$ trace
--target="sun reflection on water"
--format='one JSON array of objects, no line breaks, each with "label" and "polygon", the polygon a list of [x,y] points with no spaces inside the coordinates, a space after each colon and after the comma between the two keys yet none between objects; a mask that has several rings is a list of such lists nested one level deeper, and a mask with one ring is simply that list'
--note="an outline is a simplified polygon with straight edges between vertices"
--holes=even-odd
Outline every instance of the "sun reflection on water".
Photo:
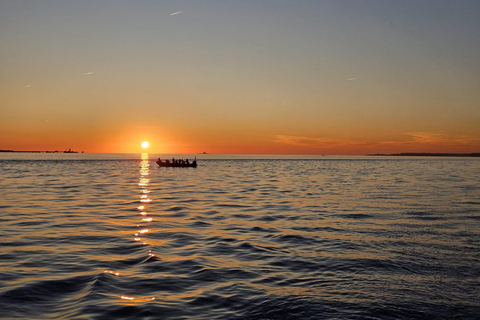
[{"label": "sun reflection on water", "polygon": [[[137,209],[142,217],[142,223],[148,223],[154,220],[150,217],[148,217],[147,209],[145,204],[153,202],[149,196],[150,190],[148,189],[150,180],[148,177],[150,174],[149,166],[150,166],[148,153],[142,153],[141,155],[139,184],[140,188],[140,203],[143,203],[137,207]],[[139,234],[145,234],[149,232],[149,230],[143,226],[135,234],[135,241],[140,241]],[[136,226],[140,227],[140,223]]]},{"label": "sun reflection on water", "polygon": [[[142,153],[141,156],[140,169],[139,171],[140,175],[138,185],[140,188],[140,197],[139,199],[140,205],[137,206],[138,213],[141,217],[141,221],[135,225],[139,228],[135,231],[133,241],[140,242],[144,245],[148,245],[150,243],[144,238],[148,233],[150,229],[145,226],[148,224],[154,219],[148,216],[148,208],[147,204],[151,204],[152,200],[150,196],[151,191],[148,189],[150,181],[149,177],[150,173],[150,168],[149,157],[148,153]],[[121,295],[121,300],[125,302],[143,302],[148,301],[155,300],[155,297],[136,297],[128,295]],[[156,255],[149,249],[148,254],[149,257],[153,257]]]}]

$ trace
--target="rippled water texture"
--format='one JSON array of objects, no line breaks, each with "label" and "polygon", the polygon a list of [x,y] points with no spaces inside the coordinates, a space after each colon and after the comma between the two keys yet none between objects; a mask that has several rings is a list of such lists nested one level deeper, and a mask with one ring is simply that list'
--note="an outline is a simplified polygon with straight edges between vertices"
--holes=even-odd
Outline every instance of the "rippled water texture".
[{"label": "rippled water texture", "polygon": [[0,318],[39,319],[480,319],[480,159],[431,158],[423,159],[362,157],[342,159],[325,157],[315,160],[200,160],[198,168],[160,168],[151,160],[0,160],[0,245]]}]

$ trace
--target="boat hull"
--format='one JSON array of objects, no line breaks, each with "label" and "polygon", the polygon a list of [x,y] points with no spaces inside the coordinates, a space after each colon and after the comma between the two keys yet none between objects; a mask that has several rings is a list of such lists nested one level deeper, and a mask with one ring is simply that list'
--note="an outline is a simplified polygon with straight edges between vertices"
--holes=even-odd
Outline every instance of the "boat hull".
[{"label": "boat hull", "polygon": [[187,167],[191,167],[195,168],[197,167],[197,163],[188,163],[190,164],[182,163],[167,163],[163,161],[156,161],[157,164],[161,167],[180,167],[184,168]]}]

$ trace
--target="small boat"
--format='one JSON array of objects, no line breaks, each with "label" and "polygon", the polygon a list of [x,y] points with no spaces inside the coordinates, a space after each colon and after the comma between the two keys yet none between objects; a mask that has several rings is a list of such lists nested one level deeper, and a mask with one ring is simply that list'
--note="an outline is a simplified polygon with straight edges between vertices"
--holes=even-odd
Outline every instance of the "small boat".
[{"label": "small boat", "polygon": [[196,159],[191,162],[190,163],[187,159],[186,161],[180,160],[175,161],[173,158],[172,161],[168,160],[163,161],[159,158],[156,162],[160,167],[192,167],[196,168],[197,166],[197,164]]}]

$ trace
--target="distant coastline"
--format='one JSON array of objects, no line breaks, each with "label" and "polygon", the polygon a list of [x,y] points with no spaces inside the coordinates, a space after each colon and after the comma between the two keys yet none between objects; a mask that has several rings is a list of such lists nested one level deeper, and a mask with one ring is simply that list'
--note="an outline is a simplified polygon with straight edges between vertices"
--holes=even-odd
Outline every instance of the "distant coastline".
[{"label": "distant coastline", "polygon": [[437,157],[480,157],[480,153],[403,153],[387,154],[383,154],[377,153],[379,154],[369,154],[366,156],[406,156]]},{"label": "distant coastline", "polygon": [[[7,150],[0,150],[0,152],[18,153],[79,153],[78,151],[74,151],[70,149],[63,151],[54,150],[56,151],[25,151]],[[80,152],[83,153],[84,153],[84,151]]]}]

